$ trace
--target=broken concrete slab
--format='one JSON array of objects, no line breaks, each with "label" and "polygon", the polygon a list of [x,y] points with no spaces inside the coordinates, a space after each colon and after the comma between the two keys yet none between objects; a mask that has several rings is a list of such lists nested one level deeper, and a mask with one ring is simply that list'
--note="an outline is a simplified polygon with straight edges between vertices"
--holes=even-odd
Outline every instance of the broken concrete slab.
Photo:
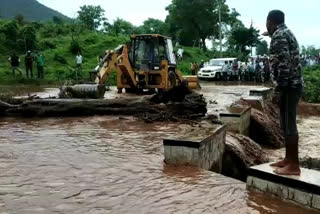
[{"label": "broken concrete slab", "polygon": [[170,139],[164,139],[163,143],[164,147],[165,162],[168,164],[183,165],[194,165],[206,170],[210,170],[221,174],[222,168],[222,162],[225,146],[226,126],[216,126],[215,128],[209,129],[198,130],[194,132],[182,133],[175,137]]},{"label": "broken concrete slab", "polygon": [[264,102],[264,101],[261,97],[255,96],[251,96],[253,97],[246,97],[242,98],[243,100],[244,101],[250,106],[254,109],[256,109],[262,112],[263,112],[265,107]]},{"label": "broken concrete slab", "polygon": [[263,100],[265,100],[271,97],[272,93],[273,92],[271,88],[259,88],[251,90],[250,89],[249,95],[252,96],[258,96],[263,98]]},{"label": "broken concrete slab", "polygon": [[226,113],[220,113],[220,121],[227,126],[227,131],[240,134],[247,136],[249,136],[250,121],[251,113],[251,107],[230,107]]},{"label": "broken concrete slab", "polygon": [[313,170],[301,168],[301,176],[286,176],[278,175],[273,172],[274,168],[270,166],[270,162],[266,164],[264,164],[250,168],[248,177],[247,181],[247,185],[248,189],[256,189],[260,191],[272,194],[284,200],[287,200],[295,202],[310,208],[319,209],[320,211],[320,171]]}]

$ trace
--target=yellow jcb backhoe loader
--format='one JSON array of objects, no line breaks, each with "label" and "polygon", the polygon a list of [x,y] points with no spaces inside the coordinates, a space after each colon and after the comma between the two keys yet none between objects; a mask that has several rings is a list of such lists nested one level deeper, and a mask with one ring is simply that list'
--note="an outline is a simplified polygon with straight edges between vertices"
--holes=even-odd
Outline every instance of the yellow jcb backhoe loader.
[{"label": "yellow jcb backhoe loader", "polygon": [[95,87],[86,85],[86,86],[79,85],[75,86],[78,90],[91,92],[95,89],[103,88],[111,73],[116,69],[117,77],[117,84],[118,92],[121,93],[124,89],[128,92],[137,92],[146,89],[156,89],[159,91],[165,91],[181,85],[181,84],[186,85],[191,89],[196,89],[198,86],[198,80],[197,76],[182,76],[181,72],[177,70],[177,64],[173,49],[172,40],[168,37],[156,34],[144,34],[142,35],[132,35],[130,43],[118,46],[115,50],[111,50],[106,51],[106,54],[92,74],[93,79],[97,85]]}]

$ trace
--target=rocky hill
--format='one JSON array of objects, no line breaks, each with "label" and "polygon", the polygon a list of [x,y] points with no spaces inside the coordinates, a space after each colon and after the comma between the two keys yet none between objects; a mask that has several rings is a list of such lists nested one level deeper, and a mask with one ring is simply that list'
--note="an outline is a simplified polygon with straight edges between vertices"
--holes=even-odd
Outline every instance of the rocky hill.
[{"label": "rocky hill", "polygon": [[26,20],[31,21],[42,21],[40,22],[51,20],[55,16],[65,19],[69,19],[68,17],[52,9],[47,7],[40,3],[36,0],[0,0],[0,17],[7,19],[11,19],[15,17],[17,15],[23,15]]}]

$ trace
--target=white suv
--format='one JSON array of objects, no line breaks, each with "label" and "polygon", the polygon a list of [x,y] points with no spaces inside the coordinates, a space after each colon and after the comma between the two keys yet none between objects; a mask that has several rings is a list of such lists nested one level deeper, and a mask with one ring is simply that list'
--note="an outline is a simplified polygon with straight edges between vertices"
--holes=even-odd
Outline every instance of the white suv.
[{"label": "white suv", "polygon": [[198,73],[199,80],[200,79],[212,79],[221,80],[223,77],[223,72],[222,70],[224,65],[227,60],[228,64],[228,68],[229,67],[227,76],[231,75],[232,69],[232,65],[234,61],[237,58],[220,58],[218,59],[211,59],[207,65],[203,69],[202,67]]}]

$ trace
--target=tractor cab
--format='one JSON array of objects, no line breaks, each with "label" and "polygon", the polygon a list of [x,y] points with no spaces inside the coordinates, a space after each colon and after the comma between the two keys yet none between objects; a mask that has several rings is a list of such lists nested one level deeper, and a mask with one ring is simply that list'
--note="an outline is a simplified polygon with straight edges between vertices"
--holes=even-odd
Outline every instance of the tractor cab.
[{"label": "tractor cab", "polygon": [[172,40],[168,37],[156,34],[145,34],[141,35],[131,35],[131,42],[129,50],[129,55],[130,61],[134,70],[143,71],[152,71],[161,70],[161,64],[163,60],[167,61],[169,66],[176,66],[176,61],[173,50]]}]

